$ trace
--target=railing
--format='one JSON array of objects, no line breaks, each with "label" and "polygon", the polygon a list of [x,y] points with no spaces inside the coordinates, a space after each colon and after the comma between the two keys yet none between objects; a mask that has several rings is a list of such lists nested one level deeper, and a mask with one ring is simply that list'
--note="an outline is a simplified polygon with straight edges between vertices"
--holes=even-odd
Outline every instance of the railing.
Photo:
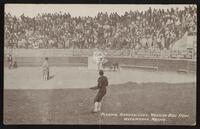
[{"label": "railing", "polygon": [[194,51],[189,49],[187,50],[133,50],[132,53],[131,57],[136,57],[140,58],[138,57],[149,58],[160,58],[164,59],[162,58],[167,59],[196,59],[196,53],[192,52]]},{"label": "railing", "polygon": [[[125,49],[121,50],[104,50],[104,53],[109,57],[126,57],[143,58],[153,58],[176,59],[192,59],[196,60],[196,54],[192,49],[184,50],[148,50],[150,49],[144,50],[136,50],[128,49]],[[93,55],[93,51],[96,51],[91,49],[89,50],[85,49],[77,50],[79,49],[74,49],[73,54],[75,56],[91,56]]]}]

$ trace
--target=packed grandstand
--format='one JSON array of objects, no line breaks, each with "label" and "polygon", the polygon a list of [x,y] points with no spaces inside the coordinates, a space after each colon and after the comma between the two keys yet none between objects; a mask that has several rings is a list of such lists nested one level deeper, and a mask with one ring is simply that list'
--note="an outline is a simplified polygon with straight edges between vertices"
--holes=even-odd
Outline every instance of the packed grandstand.
[{"label": "packed grandstand", "polygon": [[150,49],[169,50],[170,48],[175,42],[183,37],[185,33],[190,34],[196,34],[197,30],[197,10],[196,6],[188,6],[181,10],[179,8],[163,9],[154,9],[150,8],[145,11],[133,11],[125,12],[124,15],[119,15],[116,13],[112,13],[108,15],[107,13],[100,12],[94,17],[84,16],[86,17],[73,17],[68,13],[60,14],[62,13],[49,13],[39,14],[34,17],[30,17],[23,15],[19,17],[13,16],[9,13],[5,13],[5,42],[4,46],[7,48],[22,48],[26,49],[33,48],[61,48],[70,49],[68,48],[87,49],[98,48],[110,50],[129,49]]}]

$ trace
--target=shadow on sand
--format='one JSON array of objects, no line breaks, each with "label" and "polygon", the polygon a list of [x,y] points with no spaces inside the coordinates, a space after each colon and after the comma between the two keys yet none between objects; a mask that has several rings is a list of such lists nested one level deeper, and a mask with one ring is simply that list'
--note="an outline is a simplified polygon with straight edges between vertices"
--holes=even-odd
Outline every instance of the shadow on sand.
[{"label": "shadow on sand", "polygon": [[54,78],[55,76],[56,75],[52,75],[50,76],[49,76],[48,80],[50,80]]}]

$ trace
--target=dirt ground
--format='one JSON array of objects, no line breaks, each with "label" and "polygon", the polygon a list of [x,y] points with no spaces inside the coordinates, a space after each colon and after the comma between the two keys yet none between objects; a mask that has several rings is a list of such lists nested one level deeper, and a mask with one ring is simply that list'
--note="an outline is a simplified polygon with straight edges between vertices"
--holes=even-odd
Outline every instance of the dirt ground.
[{"label": "dirt ground", "polygon": [[[4,89],[55,89],[84,88],[88,88],[92,86],[96,85],[98,77],[99,77],[98,72],[97,70],[92,70],[88,69],[85,67],[50,67],[50,80],[46,81],[45,82],[42,78],[42,68],[40,67],[18,67],[20,68],[10,70],[7,68],[4,69]],[[174,83],[183,83],[196,82],[196,75],[194,74],[187,74],[174,72],[160,71],[149,70],[135,69],[120,69],[122,70],[117,72],[105,71],[105,75],[108,77],[109,83],[110,84],[118,84],[130,82],[145,83],[153,82]]]},{"label": "dirt ground", "polygon": [[23,68],[9,70],[5,68],[4,73],[4,123],[7,124],[100,124],[129,124],[139,125],[143,124],[148,125],[161,125],[165,124],[170,125],[194,125],[196,116],[196,80],[195,75],[175,74],[163,72],[141,71],[135,71],[125,70],[118,72],[105,72],[110,81],[107,94],[103,100],[102,112],[95,114],[91,113],[93,106],[93,100],[97,92],[87,88],[96,84],[96,80],[98,76],[97,71],[91,71],[86,69],[68,68],[51,68],[51,74],[52,78],[48,81],[43,81],[41,77],[41,69],[34,67],[25,67]]}]

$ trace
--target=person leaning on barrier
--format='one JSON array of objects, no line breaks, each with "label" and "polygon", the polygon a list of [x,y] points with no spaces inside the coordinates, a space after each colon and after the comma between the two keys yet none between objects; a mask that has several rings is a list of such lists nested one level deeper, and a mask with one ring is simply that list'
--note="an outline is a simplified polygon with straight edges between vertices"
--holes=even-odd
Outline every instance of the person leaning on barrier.
[{"label": "person leaning on barrier", "polygon": [[101,101],[102,99],[105,95],[107,91],[106,88],[108,85],[108,80],[106,76],[104,76],[104,74],[103,70],[99,70],[99,73],[100,77],[98,78],[98,82],[97,86],[89,88],[95,90],[99,89],[97,90],[99,90],[94,100],[94,108],[92,112],[93,113],[95,113],[101,111]]},{"label": "person leaning on barrier", "polygon": [[8,68],[11,69],[12,67],[13,62],[13,58],[11,54],[9,54],[7,58],[8,60]]},{"label": "person leaning on barrier", "polygon": [[9,69],[16,68],[17,68],[17,61],[16,61],[14,57],[13,59],[13,57],[10,53],[7,58],[8,62],[8,67]]}]

